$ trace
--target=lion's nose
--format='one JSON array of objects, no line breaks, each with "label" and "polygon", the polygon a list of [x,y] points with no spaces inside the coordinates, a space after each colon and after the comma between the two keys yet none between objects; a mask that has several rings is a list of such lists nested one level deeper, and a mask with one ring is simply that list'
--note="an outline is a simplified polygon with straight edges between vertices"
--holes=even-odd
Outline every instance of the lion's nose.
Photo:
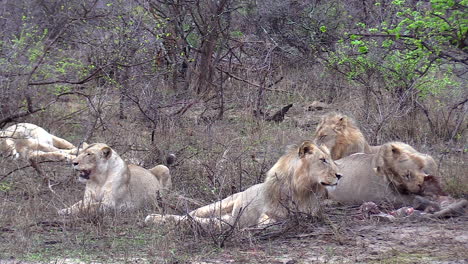
[{"label": "lion's nose", "polygon": [[335,174],[338,180],[343,177],[342,176],[342,175],[338,173]]}]

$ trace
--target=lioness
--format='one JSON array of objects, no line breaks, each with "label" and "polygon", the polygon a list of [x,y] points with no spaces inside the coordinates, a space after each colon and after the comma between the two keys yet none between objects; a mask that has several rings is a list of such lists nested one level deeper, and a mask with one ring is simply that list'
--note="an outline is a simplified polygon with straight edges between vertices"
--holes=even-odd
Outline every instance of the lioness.
[{"label": "lioness", "polygon": [[345,115],[333,112],[322,117],[320,122],[316,129],[314,140],[318,145],[323,145],[330,149],[332,159],[337,160],[355,153],[377,153],[380,147],[381,146],[370,146],[362,133],[351,118]]},{"label": "lioness", "polygon": [[28,123],[19,123],[9,127],[2,131],[0,131],[0,153],[5,156],[9,156],[16,160],[19,157],[30,160],[54,160],[59,161],[66,160],[70,160],[75,157],[72,154],[76,149],[74,145],[64,139],[60,138],[49,133],[42,128],[36,125]]},{"label": "lioness", "polygon": [[222,226],[231,226],[235,224],[239,227],[246,227],[256,225],[264,221],[274,221],[286,217],[290,211],[297,211],[314,215],[318,209],[318,199],[326,194],[326,187],[335,186],[341,176],[337,172],[337,168],[326,149],[315,145],[309,141],[305,141],[299,147],[295,146],[288,150],[286,154],[280,158],[267,174],[265,182],[251,187],[242,192],[230,196],[220,201],[197,209],[189,213],[189,216],[166,215],[153,214],[146,217],[145,223],[158,223],[168,221],[193,219],[203,225],[212,223],[215,219],[219,220],[218,224]]},{"label": "lioness", "polygon": [[367,201],[380,202],[386,201],[390,202],[396,206],[408,205],[412,204],[416,194],[420,194],[423,190],[423,185],[426,178],[429,177],[425,170],[427,156],[420,153],[410,146],[400,142],[391,142],[381,146],[377,154],[371,154],[357,153],[336,161],[338,165],[340,173],[346,175],[338,184],[335,189],[328,192],[331,199],[348,204],[360,204]]},{"label": "lioness", "polygon": [[107,210],[112,209],[120,210],[135,209],[141,207],[147,202],[155,202],[159,191],[171,187],[171,177],[168,168],[163,165],[159,165],[149,170],[143,168],[136,165],[127,165],[117,153],[111,148],[105,144],[97,143],[89,146],[80,153],[72,162],[74,167],[79,173],[79,181],[86,184],[84,198],[69,208],[58,210],[60,215],[76,214],[82,212],[94,212],[99,209]]}]

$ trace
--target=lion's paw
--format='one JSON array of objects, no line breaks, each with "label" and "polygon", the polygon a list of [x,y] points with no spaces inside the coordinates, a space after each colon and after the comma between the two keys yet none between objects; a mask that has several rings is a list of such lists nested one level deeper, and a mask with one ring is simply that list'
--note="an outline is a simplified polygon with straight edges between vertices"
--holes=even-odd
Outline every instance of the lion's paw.
[{"label": "lion's paw", "polygon": [[145,219],[145,224],[164,223],[173,223],[182,220],[183,216],[173,215],[168,215],[154,214],[150,214],[152,215],[148,215]]},{"label": "lion's paw", "polygon": [[163,223],[165,220],[163,215],[157,214],[149,214],[145,219],[145,224],[159,223]]}]

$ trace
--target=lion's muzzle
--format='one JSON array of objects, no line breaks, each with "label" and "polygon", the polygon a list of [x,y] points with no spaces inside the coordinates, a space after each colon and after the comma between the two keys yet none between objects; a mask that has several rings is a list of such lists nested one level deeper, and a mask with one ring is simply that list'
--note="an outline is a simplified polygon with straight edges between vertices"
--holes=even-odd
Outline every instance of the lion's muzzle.
[{"label": "lion's muzzle", "polygon": [[90,175],[91,171],[87,170],[80,170],[79,173],[79,177],[84,179],[88,180],[90,179]]},{"label": "lion's muzzle", "polygon": [[342,179],[342,175],[338,173],[335,173],[336,181],[332,182],[327,182],[321,181],[320,184],[325,187],[328,188],[333,188],[337,185],[339,180],[340,180],[341,177]]}]

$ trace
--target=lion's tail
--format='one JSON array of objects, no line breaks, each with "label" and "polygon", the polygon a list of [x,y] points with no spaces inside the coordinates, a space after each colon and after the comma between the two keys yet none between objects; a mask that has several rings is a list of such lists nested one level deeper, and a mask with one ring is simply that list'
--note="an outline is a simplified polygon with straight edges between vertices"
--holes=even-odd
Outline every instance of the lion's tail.
[{"label": "lion's tail", "polygon": [[170,173],[169,168],[163,165],[158,165],[148,170],[159,180],[160,184],[161,182],[162,187],[166,189],[170,189],[172,186],[172,182]]},{"label": "lion's tail", "polygon": [[168,155],[167,154],[166,161],[166,165],[169,166],[175,163],[176,159],[176,155],[172,153]]}]

